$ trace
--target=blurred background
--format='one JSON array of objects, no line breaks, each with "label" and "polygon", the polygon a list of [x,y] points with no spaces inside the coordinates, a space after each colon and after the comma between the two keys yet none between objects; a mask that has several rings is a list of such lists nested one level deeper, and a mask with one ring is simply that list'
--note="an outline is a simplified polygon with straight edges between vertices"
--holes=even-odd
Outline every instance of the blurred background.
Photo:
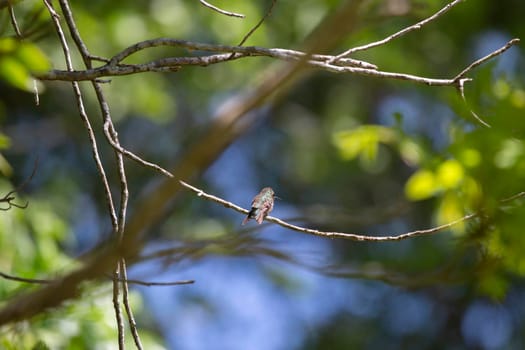
[{"label": "blurred background", "polygon": [[[130,268],[129,277],[149,281],[195,280],[195,284],[169,287],[132,286],[132,305],[146,349],[521,349],[525,347],[525,210],[523,199],[501,201],[525,190],[525,61],[521,44],[472,71],[465,91],[468,109],[453,87],[430,87],[408,82],[312,71],[285,95],[250,113],[250,125],[192,185],[246,208],[262,187],[271,186],[279,197],[272,215],[302,226],[323,230],[379,235],[393,235],[446,223],[481,209],[481,216],[434,235],[396,242],[378,243],[356,242],[310,236],[267,223],[241,226],[242,215],[188,192],[177,199],[169,216],[147,233],[147,243],[138,260]],[[0,194],[6,193],[30,177],[38,158],[35,174],[17,195],[17,204],[29,203],[28,208],[0,212],[0,271],[31,279],[57,276],[78,265],[75,259],[107,239],[111,228],[102,188],[69,82],[44,82],[40,88],[40,104],[36,107],[33,93],[21,90],[8,77],[14,74],[0,57]],[[169,169],[204,131],[221,102],[254,86],[275,62],[268,58],[249,58],[207,67],[187,67],[175,73],[147,73],[114,78],[103,87],[123,146],[146,159]],[[237,44],[268,10],[271,1],[214,1],[213,5],[246,15],[245,20],[224,16],[189,0],[159,0],[125,3],[94,0],[71,4],[82,36],[93,54],[108,57],[138,41],[159,37],[232,45]],[[475,60],[525,34],[524,1],[465,1],[432,23],[386,45],[352,56],[378,65],[381,70],[413,74],[431,78],[451,78]],[[39,339],[52,348],[114,349],[117,343],[110,282],[86,286],[83,297],[31,320],[3,328],[0,343],[8,349],[32,347]],[[271,15],[245,45],[297,49],[326,14],[336,11],[340,3],[331,0],[277,1]],[[356,30],[338,47],[338,51],[379,40],[430,15],[446,5],[447,1],[372,0],[362,1]],[[53,68],[64,69],[64,59],[53,28],[40,1],[23,0],[14,5],[20,26],[30,33],[28,40],[47,56]],[[81,84],[111,184],[118,184],[114,156],[104,139],[96,99],[88,83]],[[161,175],[126,160],[130,190],[130,217],[136,201]],[[0,279],[0,305],[7,305],[11,296],[34,287]],[[180,54],[181,50],[155,48],[129,58],[132,63]],[[1,38],[13,36],[7,9],[0,10]],[[492,127],[484,127],[471,114],[469,108]]]}]

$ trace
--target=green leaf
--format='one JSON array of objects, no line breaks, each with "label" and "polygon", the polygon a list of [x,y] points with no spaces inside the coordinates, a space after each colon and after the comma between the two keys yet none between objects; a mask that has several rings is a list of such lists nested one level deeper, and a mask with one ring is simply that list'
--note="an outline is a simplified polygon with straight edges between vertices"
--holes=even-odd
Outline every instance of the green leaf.
[{"label": "green leaf", "polygon": [[0,173],[2,173],[5,177],[9,177],[12,175],[13,171],[12,167],[2,154],[0,152]]},{"label": "green leaf", "polygon": [[432,196],[440,189],[439,184],[435,177],[434,173],[428,170],[419,170],[410,177],[407,182],[405,186],[405,194],[407,198],[414,201],[426,199]]},{"label": "green leaf", "polygon": [[0,58],[0,77],[12,85],[23,90],[30,91],[31,89],[31,77],[29,72],[24,65],[14,58],[9,56],[4,57]]},{"label": "green leaf", "polygon": [[[441,201],[437,213],[437,219],[438,225],[446,224],[454,221],[458,220],[464,216],[464,212],[461,200],[454,191],[448,191],[445,195]],[[463,234],[465,231],[465,226],[464,222],[461,222],[451,227],[452,231],[457,234]]]},{"label": "green leaf", "polygon": [[458,161],[454,160],[447,160],[440,165],[437,170],[436,175],[438,181],[441,186],[446,189],[451,189],[456,188],[459,184],[464,178],[464,171],[462,165]]},{"label": "green leaf", "polygon": [[6,135],[2,133],[0,133],[0,149],[6,149],[10,147],[11,143],[10,138]]},{"label": "green leaf", "polygon": [[16,49],[18,45],[18,43],[15,39],[11,38],[0,38],[0,55],[10,54],[14,52]]},{"label": "green leaf", "polygon": [[16,53],[17,58],[21,61],[28,70],[33,73],[43,73],[51,68],[50,62],[44,53],[36,46],[32,44],[28,43],[23,43],[18,49]]},{"label": "green leaf", "polygon": [[395,133],[390,128],[374,125],[365,125],[352,130],[342,131],[334,134],[333,141],[334,145],[338,148],[342,158],[349,160],[353,159],[359,156],[363,157],[365,161],[370,161],[376,158],[378,147],[380,142],[385,143],[391,143],[395,138]]}]

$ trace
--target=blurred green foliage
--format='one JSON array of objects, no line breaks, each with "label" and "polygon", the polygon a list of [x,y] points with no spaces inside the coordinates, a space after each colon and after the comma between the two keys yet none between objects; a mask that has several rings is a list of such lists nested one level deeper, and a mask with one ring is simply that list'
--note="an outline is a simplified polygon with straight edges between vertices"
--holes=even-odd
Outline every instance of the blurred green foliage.
[{"label": "blurred green foliage", "polygon": [[[33,279],[52,278],[73,269],[79,263],[63,252],[63,244],[70,229],[66,223],[56,214],[56,210],[47,199],[42,200],[32,197],[26,210],[14,208],[1,212],[0,229],[0,271],[13,275]],[[5,349],[27,349],[31,348],[42,349],[46,346],[52,349],[77,349],[113,347],[115,340],[113,308],[109,307],[113,302],[109,284],[105,287],[87,287],[83,292],[85,296],[57,311],[37,317],[30,323],[21,323],[3,328],[0,334],[0,346]],[[10,299],[23,292],[36,288],[39,284],[23,283],[0,278],[0,307],[7,305]],[[140,312],[141,305],[139,296],[133,292],[130,297],[130,302],[135,311]],[[145,344],[153,348],[159,344],[155,337],[144,332],[144,336],[147,340]],[[4,180],[0,184],[0,193],[7,193],[13,186]],[[26,198],[16,198],[15,203],[21,204]]]},{"label": "blurred green foliage", "polygon": [[51,68],[50,64],[47,58],[39,48],[35,44],[24,42],[20,42],[13,38],[0,38],[0,77],[7,82],[12,85],[23,90],[31,91],[35,88],[33,86],[34,80],[30,75],[45,72]]}]

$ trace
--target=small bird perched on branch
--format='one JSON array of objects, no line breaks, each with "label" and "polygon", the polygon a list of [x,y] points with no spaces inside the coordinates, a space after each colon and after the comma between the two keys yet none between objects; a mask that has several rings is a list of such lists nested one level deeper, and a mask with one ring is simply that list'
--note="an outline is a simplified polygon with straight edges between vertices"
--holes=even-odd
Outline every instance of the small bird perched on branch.
[{"label": "small bird perched on branch", "polygon": [[259,225],[264,219],[273,209],[274,201],[275,194],[272,188],[268,187],[264,187],[254,198],[252,202],[251,209],[247,217],[243,220],[242,225],[244,225],[251,219],[255,219]]}]

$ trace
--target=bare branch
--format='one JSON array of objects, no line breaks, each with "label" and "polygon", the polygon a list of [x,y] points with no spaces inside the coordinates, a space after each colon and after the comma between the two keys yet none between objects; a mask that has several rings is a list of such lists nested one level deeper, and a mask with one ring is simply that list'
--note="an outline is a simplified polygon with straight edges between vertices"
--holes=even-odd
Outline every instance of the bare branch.
[{"label": "bare branch", "polygon": [[15,31],[16,35],[19,39],[23,37],[22,33],[18,25],[14,11],[13,5],[12,5],[11,1],[8,1],[7,4],[11,21],[13,27]]},{"label": "bare branch", "polygon": [[443,8],[431,16],[411,26],[405,28],[393,34],[388,37],[378,41],[374,42],[361,46],[349,49],[346,51],[334,57],[329,63],[333,63],[342,58],[351,54],[355,52],[367,50],[387,43],[412,31],[420,29],[424,25],[436,19],[448,11],[453,7],[461,2],[466,0],[455,0],[448,4]]},{"label": "bare branch", "polygon": [[506,198],[499,200],[503,203],[509,202],[520,198],[525,197],[525,191],[524,191],[522,192],[521,192]]},{"label": "bare branch", "polygon": [[4,208],[0,208],[0,211],[7,211],[14,207],[21,209],[23,209],[27,208],[28,204],[28,202],[22,205],[13,202],[14,199],[15,201],[15,196],[12,195],[15,193],[15,190],[11,190],[13,191],[8,192],[4,197],[0,198],[0,203],[7,203],[8,206]]},{"label": "bare branch", "polygon": [[[460,223],[473,218],[477,216],[477,213],[472,213],[452,222],[428,229],[412,231],[398,235],[382,236],[371,236],[362,234],[335,232],[328,232],[306,228],[291,224],[277,218],[269,216],[265,217],[267,221],[275,223],[289,229],[308,234],[325,237],[347,239],[357,241],[396,241],[420,236],[433,234],[442,231]],[[230,202],[215,196],[208,194],[201,190],[195,187],[190,185],[179,179],[180,184],[194,192],[199,196],[211,201],[221,204],[224,206],[235,210],[246,215],[249,211]]]},{"label": "bare branch", "polygon": [[120,265],[117,264],[113,276],[112,301],[116,319],[118,338],[119,350],[125,349],[125,339],[124,324],[122,310],[120,306],[120,290],[119,286],[120,272]]},{"label": "bare branch", "polygon": [[[83,71],[68,72],[53,70],[38,77],[43,80],[63,80],[68,81],[91,80],[106,76],[112,76],[125,75],[149,71],[163,72],[178,69],[183,66],[206,66],[240,58],[259,56],[271,57],[285,61],[300,61],[307,66],[336,73],[348,73],[386,79],[404,80],[431,86],[453,86],[458,88],[465,82],[460,79],[472,69],[487,60],[493,58],[502,53],[511,46],[517,43],[520,39],[513,39],[504,47],[495,51],[470,65],[454,78],[450,79],[437,79],[418,76],[402,73],[382,71],[378,70],[376,66],[370,63],[346,58],[342,58],[333,64],[329,63],[336,56],[313,54],[309,56],[304,52],[294,50],[275,48],[233,46],[199,43],[182,40],[165,38],[158,38],[137,43],[125,49],[111,58],[109,63],[100,67]],[[169,57],[141,64],[129,65],[119,64],[122,60],[136,52],[149,48],[159,46],[173,46],[202,51],[229,52],[228,54],[213,54],[205,56],[191,57]],[[160,169],[156,169],[165,175],[170,176]]]},{"label": "bare branch", "polygon": [[255,26],[245,35],[238,45],[238,46],[242,46],[248,39],[262,24],[271,14],[277,0],[272,0],[272,2],[269,8],[266,12],[265,14]]},{"label": "bare branch", "polygon": [[[88,133],[88,137],[91,145],[92,153],[94,159],[102,182],[104,187],[104,191],[112,224],[115,231],[118,229],[118,222],[110,188],[98,150],[96,139],[84,106],[83,100],[79,85],[77,81],[73,81],[72,84],[80,115],[86,129]],[[66,62],[66,67],[69,72],[73,71],[73,66],[69,49],[68,44],[61,26],[58,15],[51,4],[50,0],[44,0],[44,3],[51,15],[52,22],[59,37],[61,45],[63,49]]]},{"label": "bare branch", "polygon": [[[119,282],[125,282],[131,284],[146,286],[171,286],[180,285],[193,284],[196,282],[193,280],[185,280],[169,282],[151,282],[134,279],[125,279],[120,277],[116,278],[108,275],[111,280],[115,280]],[[4,273],[0,271],[0,277],[9,280],[26,283],[39,284],[46,284],[53,283],[56,281],[52,279],[38,279],[26,278]]]},{"label": "bare branch", "polygon": [[0,272],[0,277],[4,278],[5,279],[14,281],[27,283],[38,284],[48,284],[53,282],[53,280],[39,279],[32,279],[15,276]]},{"label": "bare branch", "polygon": [[304,228],[291,224],[279,219],[271,217],[266,218],[268,221],[273,222],[282,226],[296,231],[318,236],[321,236],[329,238],[339,238],[357,241],[372,241],[376,242],[383,241],[395,241],[413,238],[419,236],[430,235],[450,228],[458,224],[471,219],[477,216],[477,213],[473,213],[463,216],[463,217],[448,223],[428,229],[416,230],[397,235],[377,236],[371,236],[363,234],[359,234],[336,232],[326,232],[313,229]]},{"label": "bare branch", "polygon": [[129,292],[127,276],[127,269],[124,257],[120,261],[120,266],[122,273],[122,280],[121,280],[123,292],[123,301],[126,312],[128,316],[128,322],[134,341],[135,345],[137,349],[142,350],[143,348],[137,328],[136,322],[134,317],[133,312],[129,304]]},{"label": "bare branch", "polygon": [[199,1],[202,5],[215,11],[221,14],[233,17],[241,18],[245,18],[245,15],[228,11],[221,9],[203,0],[199,0]]},{"label": "bare branch", "polygon": [[104,130],[108,141],[115,150],[130,159],[146,167],[148,167],[168,177],[174,177],[169,171],[154,163],[144,160],[130,151],[124,148],[117,143],[112,136],[107,135],[114,132],[114,128],[112,124],[106,123],[108,124],[104,124]]},{"label": "bare branch", "polygon": [[[185,280],[169,282],[150,282],[134,279],[127,279],[125,280],[128,284],[132,284],[146,286],[150,287],[151,286],[171,286],[180,285],[193,284],[196,282],[193,280]],[[121,278],[119,281],[123,281]]]},{"label": "bare branch", "polygon": [[481,124],[486,127],[490,128],[491,126],[479,117],[469,106],[465,96],[464,89],[464,84],[469,81],[473,80],[468,78],[458,79],[458,85],[457,87],[460,95],[465,105],[469,110],[472,116]]},{"label": "bare branch", "polygon": [[[129,195],[126,172],[124,165],[122,152],[119,151],[120,146],[117,133],[114,129],[108,105],[106,101],[99,82],[92,80],[92,84],[97,96],[104,122],[104,129],[106,137],[110,144],[114,145],[119,148],[114,147],[120,182],[120,203],[118,216],[118,220],[114,225],[114,232],[116,233],[118,242],[121,243],[123,239],[127,207]],[[113,285],[113,302],[117,324],[119,349],[125,349],[125,337],[122,311],[120,307],[119,298],[120,290],[118,280],[121,274],[125,281],[121,282],[123,290],[123,300],[125,309],[128,316],[131,331],[136,345],[138,349],[142,349],[142,347],[132,312],[128,300],[128,287],[126,281],[126,267],[124,258],[121,258],[117,264],[114,274]],[[66,19],[67,25],[87,68],[92,68],[91,61],[92,57],[82,39],[74,21],[72,12],[66,0],[60,0],[61,7]]]},{"label": "bare branch", "polygon": [[510,48],[514,45],[518,44],[521,40],[518,38],[514,38],[508,42],[502,47],[496,50],[477,60],[472,63],[457,75],[454,79],[455,81],[459,81],[461,79],[471,70],[489,60],[501,54]]},{"label": "bare branch", "polygon": [[38,84],[37,79],[33,79],[33,88],[35,99],[35,105],[38,106],[40,105],[40,100],[38,88]]},{"label": "bare branch", "polygon": [[7,193],[4,197],[0,198],[0,203],[7,203],[9,207],[5,208],[0,208],[1,211],[6,211],[14,207],[18,208],[23,209],[27,208],[29,203],[27,202],[23,205],[12,203],[15,198],[13,194],[19,192],[31,181],[35,174],[38,166],[38,157],[37,157],[34,164],[33,169],[29,177],[26,179],[19,185],[14,189]]},{"label": "bare branch", "polygon": [[453,80],[456,82],[456,86],[462,99],[467,107],[468,107],[471,114],[476,120],[486,127],[492,127],[480,118],[469,106],[465,96],[464,89],[464,84],[473,80],[469,78],[465,78],[466,74],[476,67],[493,58],[501,54],[510,48],[514,45],[520,42],[520,39],[514,38],[508,42],[502,47],[473,62],[456,76]]}]

